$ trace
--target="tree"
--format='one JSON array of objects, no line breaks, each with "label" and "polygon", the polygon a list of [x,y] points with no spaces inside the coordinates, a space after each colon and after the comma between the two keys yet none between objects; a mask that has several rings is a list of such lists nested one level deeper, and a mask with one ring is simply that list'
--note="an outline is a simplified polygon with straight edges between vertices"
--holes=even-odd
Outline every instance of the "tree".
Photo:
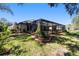
[{"label": "tree", "polygon": [[0,10],[2,11],[6,11],[10,13],[12,16],[13,14],[13,13],[9,6],[7,5],[8,4],[0,3]]},{"label": "tree", "polygon": [[[69,15],[73,16],[71,15],[75,14],[78,14],[79,12],[79,4],[77,3],[62,3],[64,6]],[[51,7],[56,7],[60,5],[59,3],[49,3],[47,4]]]},{"label": "tree", "polygon": [[[1,26],[0,31],[2,27],[3,32],[4,31],[7,29],[8,25],[12,25],[11,24],[10,22],[6,22],[8,21],[4,18],[1,18],[0,21],[0,28]],[[0,10],[2,11],[6,11],[10,13],[12,16],[13,14],[13,13],[9,6],[7,4],[1,3],[0,4]]]},{"label": "tree", "polygon": [[[74,14],[78,14],[79,12],[79,3],[60,3],[63,5],[64,5],[65,8],[68,13],[68,14],[72,16]],[[0,4],[0,10],[4,11],[8,11],[9,12],[13,15],[13,13],[9,6],[7,4],[1,3]],[[60,5],[61,4],[59,3],[49,3],[47,4],[51,7],[56,7]],[[23,5],[25,3],[17,3],[17,5]]]},{"label": "tree", "polygon": [[75,29],[79,29],[79,16],[77,16],[72,19],[72,23]]},{"label": "tree", "polygon": [[11,23],[6,20],[8,19],[4,18],[1,18],[0,21],[0,25],[3,29],[1,30],[6,31],[7,31],[8,27]]}]

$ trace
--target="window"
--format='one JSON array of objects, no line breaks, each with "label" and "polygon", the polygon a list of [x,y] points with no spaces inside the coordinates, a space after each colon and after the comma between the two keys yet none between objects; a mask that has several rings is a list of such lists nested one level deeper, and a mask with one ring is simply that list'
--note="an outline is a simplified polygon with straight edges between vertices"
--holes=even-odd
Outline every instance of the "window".
[{"label": "window", "polygon": [[61,30],[62,29],[61,26],[57,26],[56,28],[57,30]]},{"label": "window", "polygon": [[49,30],[52,30],[52,27],[49,27]]},{"label": "window", "polygon": [[42,30],[47,31],[48,31],[49,27],[48,29],[48,26],[42,26]]}]

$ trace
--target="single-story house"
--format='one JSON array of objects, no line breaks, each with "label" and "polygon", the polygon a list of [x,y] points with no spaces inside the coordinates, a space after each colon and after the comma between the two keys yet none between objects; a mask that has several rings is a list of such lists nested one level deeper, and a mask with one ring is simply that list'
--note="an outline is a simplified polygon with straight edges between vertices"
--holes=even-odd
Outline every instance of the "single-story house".
[{"label": "single-story house", "polygon": [[62,32],[65,30],[65,25],[64,25],[54,22],[43,19],[37,19],[39,20],[35,20],[31,22],[23,21],[25,22],[20,22],[15,25],[14,26],[13,28],[15,29],[17,33],[32,33],[36,31],[39,25],[39,27],[40,31],[44,33],[46,35],[53,34],[57,33]]}]

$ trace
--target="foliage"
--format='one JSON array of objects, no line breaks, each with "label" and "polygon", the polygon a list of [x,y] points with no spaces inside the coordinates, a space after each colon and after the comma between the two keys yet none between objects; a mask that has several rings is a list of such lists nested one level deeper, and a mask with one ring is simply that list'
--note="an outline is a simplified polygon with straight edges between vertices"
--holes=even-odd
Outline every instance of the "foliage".
[{"label": "foliage", "polygon": [[0,3],[0,10],[2,11],[6,11],[9,12],[12,16],[13,14],[13,13],[9,6],[8,5],[4,3]]},{"label": "foliage", "polygon": [[[64,6],[69,15],[73,16],[71,15],[75,14],[78,14],[79,12],[79,4],[77,3],[62,3]],[[49,3],[47,4],[51,7],[56,7],[61,4],[53,3]]]},{"label": "foliage", "polygon": [[[23,56],[49,56],[54,55],[52,56],[56,55],[55,56],[65,55],[68,56],[66,55],[70,56],[68,55],[74,56],[79,55],[79,39],[78,41],[79,36],[79,32],[73,33],[68,32],[64,32],[64,35],[58,35],[52,38],[52,41],[49,43],[48,43],[41,45],[36,41],[32,38],[31,33],[29,36],[28,34],[18,35],[12,36],[10,32],[8,31],[3,31],[5,32],[1,32],[0,35],[0,55],[13,55],[20,56],[18,55]],[[38,31],[36,31],[37,34],[41,32],[40,31],[38,27]],[[10,51],[6,54],[6,50]]]},{"label": "foliage", "polygon": [[72,19],[72,23],[74,27],[74,29],[79,29],[79,16],[77,16]]},{"label": "foliage", "polygon": [[36,34],[39,36],[42,36],[42,33],[40,27],[40,23],[38,23],[37,29],[35,33]]},{"label": "foliage", "polygon": [[[31,36],[32,35],[24,35],[13,37],[9,37],[3,42],[4,44],[2,46],[3,49],[11,49],[12,47],[11,53],[8,55],[19,55],[26,56],[24,55],[34,56],[32,55],[36,56],[37,54],[37,56],[41,55],[42,56],[43,55],[44,56],[48,55],[46,56],[50,55],[48,56],[53,55],[65,55],[63,54],[68,55],[78,55],[77,51],[78,53],[78,49],[79,41],[73,38],[75,37],[71,35],[71,36],[67,34],[66,34],[62,36],[56,36],[58,37],[54,39],[56,40],[50,43],[48,43],[46,44],[41,46],[41,45],[34,40],[33,39]],[[63,52],[62,50],[63,48]]]},{"label": "foliage", "polygon": [[0,20],[0,25],[2,28],[3,33],[4,32],[8,30],[9,22],[6,20],[8,19],[2,18]]},{"label": "foliage", "polygon": [[[36,56],[49,55],[54,55],[52,54],[51,53],[51,52],[56,50],[56,48],[57,50],[59,46],[62,46],[60,45],[55,43],[51,43],[50,45],[50,43],[42,46],[38,45],[40,44],[36,42],[37,41],[31,40],[25,41],[25,42],[21,40],[18,39],[20,38],[15,39],[15,37],[12,41],[12,39],[8,40],[8,42],[6,42],[3,46],[4,49],[12,49],[10,54],[8,55],[14,55],[18,56],[16,55],[24,56],[28,55],[29,56]],[[23,39],[26,40],[28,39]],[[48,52],[49,52],[49,53],[48,54]],[[5,54],[4,53],[4,55],[5,55]]]},{"label": "foliage", "polygon": [[[78,14],[79,12],[79,3],[61,3],[62,4],[63,4],[66,10],[71,17],[73,14]],[[53,3],[48,3],[48,6],[52,7],[56,7],[60,5],[60,3]],[[23,3],[19,3],[16,5],[21,5],[21,6],[25,4]]]},{"label": "foliage", "polygon": [[0,32],[0,54],[4,49],[2,47],[6,42],[6,41],[10,34],[11,33],[8,29],[8,25],[6,20],[2,19],[0,21],[0,26],[2,26],[3,30],[2,28],[2,32]]},{"label": "foliage", "polygon": [[[62,3],[65,7],[65,8],[69,15],[78,14],[79,10],[79,4],[77,3]],[[8,11],[9,12],[13,15],[13,13],[9,6],[7,4],[1,3],[0,4],[0,10],[4,11]],[[47,4],[51,7],[56,7],[61,4],[55,3],[49,3]],[[17,5],[21,5],[21,6],[25,3],[17,3]]]}]

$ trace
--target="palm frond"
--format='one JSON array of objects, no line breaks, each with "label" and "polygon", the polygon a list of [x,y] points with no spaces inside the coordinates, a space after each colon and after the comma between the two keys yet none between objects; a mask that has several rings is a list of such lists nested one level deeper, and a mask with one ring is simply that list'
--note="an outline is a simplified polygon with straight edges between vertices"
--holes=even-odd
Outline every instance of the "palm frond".
[{"label": "palm frond", "polygon": [[[79,14],[79,4],[77,3],[61,3],[63,4],[65,8],[67,13],[71,16],[74,14]],[[60,4],[56,3],[49,3],[47,4],[51,7],[56,7]]]},{"label": "palm frond", "polygon": [[0,3],[0,10],[2,11],[6,11],[13,15],[13,13],[9,6],[3,3]]}]

